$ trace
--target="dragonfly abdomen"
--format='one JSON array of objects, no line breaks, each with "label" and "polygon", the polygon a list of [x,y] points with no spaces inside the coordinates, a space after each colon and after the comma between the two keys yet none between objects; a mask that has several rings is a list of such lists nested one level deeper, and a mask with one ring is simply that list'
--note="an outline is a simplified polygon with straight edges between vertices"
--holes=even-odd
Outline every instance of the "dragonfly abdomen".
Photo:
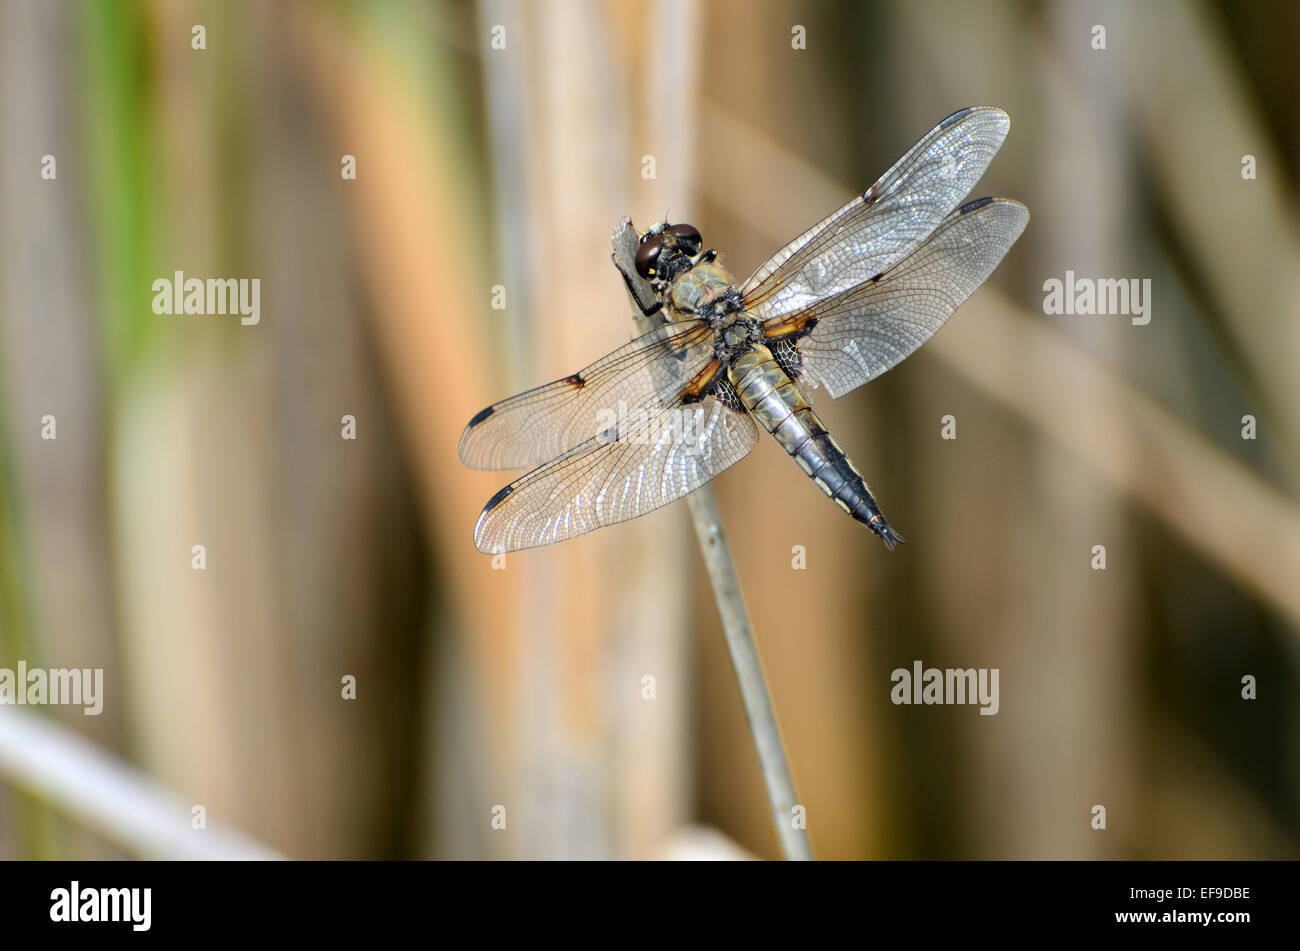
[{"label": "dragonfly abdomen", "polygon": [[891,550],[903,539],[884,519],[863,477],[816,414],[798,384],[788,376],[766,347],[757,346],[732,361],[729,376],[737,394],[756,421],[771,434],[821,490],[847,513],[879,534]]}]

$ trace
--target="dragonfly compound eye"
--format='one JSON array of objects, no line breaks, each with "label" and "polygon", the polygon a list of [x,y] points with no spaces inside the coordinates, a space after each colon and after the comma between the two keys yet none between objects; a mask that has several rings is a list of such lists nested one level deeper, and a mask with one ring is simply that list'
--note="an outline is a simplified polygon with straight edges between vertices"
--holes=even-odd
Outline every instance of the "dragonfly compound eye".
[{"label": "dragonfly compound eye", "polygon": [[691,224],[680,223],[668,226],[666,230],[685,242],[687,252],[693,255],[699,252],[703,245],[701,233]]},{"label": "dragonfly compound eye", "polygon": [[641,243],[635,256],[635,266],[638,274],[644,279],[649,280],[654,276],[658,260],[664,244],[663,234],[654,234]]}]

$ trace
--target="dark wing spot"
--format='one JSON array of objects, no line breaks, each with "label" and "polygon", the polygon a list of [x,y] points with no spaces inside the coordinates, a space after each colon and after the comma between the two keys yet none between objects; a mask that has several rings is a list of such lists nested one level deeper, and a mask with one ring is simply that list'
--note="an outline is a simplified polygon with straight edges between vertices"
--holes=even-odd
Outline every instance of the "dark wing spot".
[{"label": "dark wing spot", "polygon": [[959,208],[959,213],[965,214],[990,204],[994,199],[991,197],[981,197],[968,202]]},{"label": "dark wing spot", "polygon": [[946,128],[972,112],[974,108],[968,107],[957,111],[944,118],[939,124],[939,128]]},{"label": "dark wing spot", "polygon": [[514,489],[514,485],[507,485],[491,497],[485,506],[483,513],[485,515],[491,511],[501,503]]},{"label": "dark wing spot", "polygon": [[876,192],[876,186],[874,183],[862,193],[861,197],[864,203],[871,204],[878,196]]},{"label": "dark wing spot", "polygon": [[880,281],[884,276],[884,272],[878,273],[870,279],[869,283],[876,283]]},{"label": "dark wing spot", "polygon": [[585,386],[586,382],[577,372],[563,379],[561,382],[568,384],[578,389],[580,389]]},{"label": "dark wing spot", "polygon": [[480,424],[495,412],[495,406],[490,406],[478,412],[469,422],[467,427],[471,428]]}]

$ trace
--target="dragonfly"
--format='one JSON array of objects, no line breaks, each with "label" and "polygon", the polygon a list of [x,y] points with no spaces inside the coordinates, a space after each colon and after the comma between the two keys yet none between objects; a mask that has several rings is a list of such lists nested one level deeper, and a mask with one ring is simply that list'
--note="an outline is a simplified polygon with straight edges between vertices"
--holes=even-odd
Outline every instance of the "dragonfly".
[{"label": "dragonfly", "polygon": [[1010,131],[1010,118],[1002,109],[986,106],[961,109],[941,121],[864,192],[790,241],[739,285],[691,224],[660,222],[639,235],[625,218],[629,246],[613,257],[633,299],[655,328],[569,376],[492,404],[472,417],[459,439],[459,459],[473,469],[530,469],[490,498],[476,522],[473,539],[478,550],[493,554],[550,545],[643,515],[690,494],[745,457],[765,429],[834,504],[878,535],[890,550],[905,540],[884,518],[867,482],[812,408],[808,391],[823,386],[835,399],[890,370],[921,346],[989,276],[1029,223],[1028,209],[1016,200],[988,197],[966,200]]}]

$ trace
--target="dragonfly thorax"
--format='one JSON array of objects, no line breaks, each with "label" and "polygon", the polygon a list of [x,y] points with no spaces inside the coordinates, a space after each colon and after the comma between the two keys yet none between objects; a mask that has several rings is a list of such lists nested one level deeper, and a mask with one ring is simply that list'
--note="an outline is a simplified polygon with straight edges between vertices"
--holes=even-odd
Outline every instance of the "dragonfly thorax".
[{"label": "dragonfly thorax", "polygon": [[670,319],[701,317],[715,321],[740,311],[744,305],[731,274],[719,264],[710,260],[697,263],[676,277],[667,291],[665,302],[670,311]]},{"label": "dragonfly thorax", "polygon": [[702,318],[708,321],[715,335],[715,355],[720,362],[727,364],[763,338],[759,322],[747,314],[740,294],[730,273],[720,265],[709,260],[697,264],[676,279],[668,293],[666,302],[671,320],[695,319]]},{"label": "dragonfly thorax", "polygon": [[738,314],[727,314],[719,319],[714,325],[720,347],[728,355],[747,349],[754,343],[762,339],[762,333],[757,321]]}]

